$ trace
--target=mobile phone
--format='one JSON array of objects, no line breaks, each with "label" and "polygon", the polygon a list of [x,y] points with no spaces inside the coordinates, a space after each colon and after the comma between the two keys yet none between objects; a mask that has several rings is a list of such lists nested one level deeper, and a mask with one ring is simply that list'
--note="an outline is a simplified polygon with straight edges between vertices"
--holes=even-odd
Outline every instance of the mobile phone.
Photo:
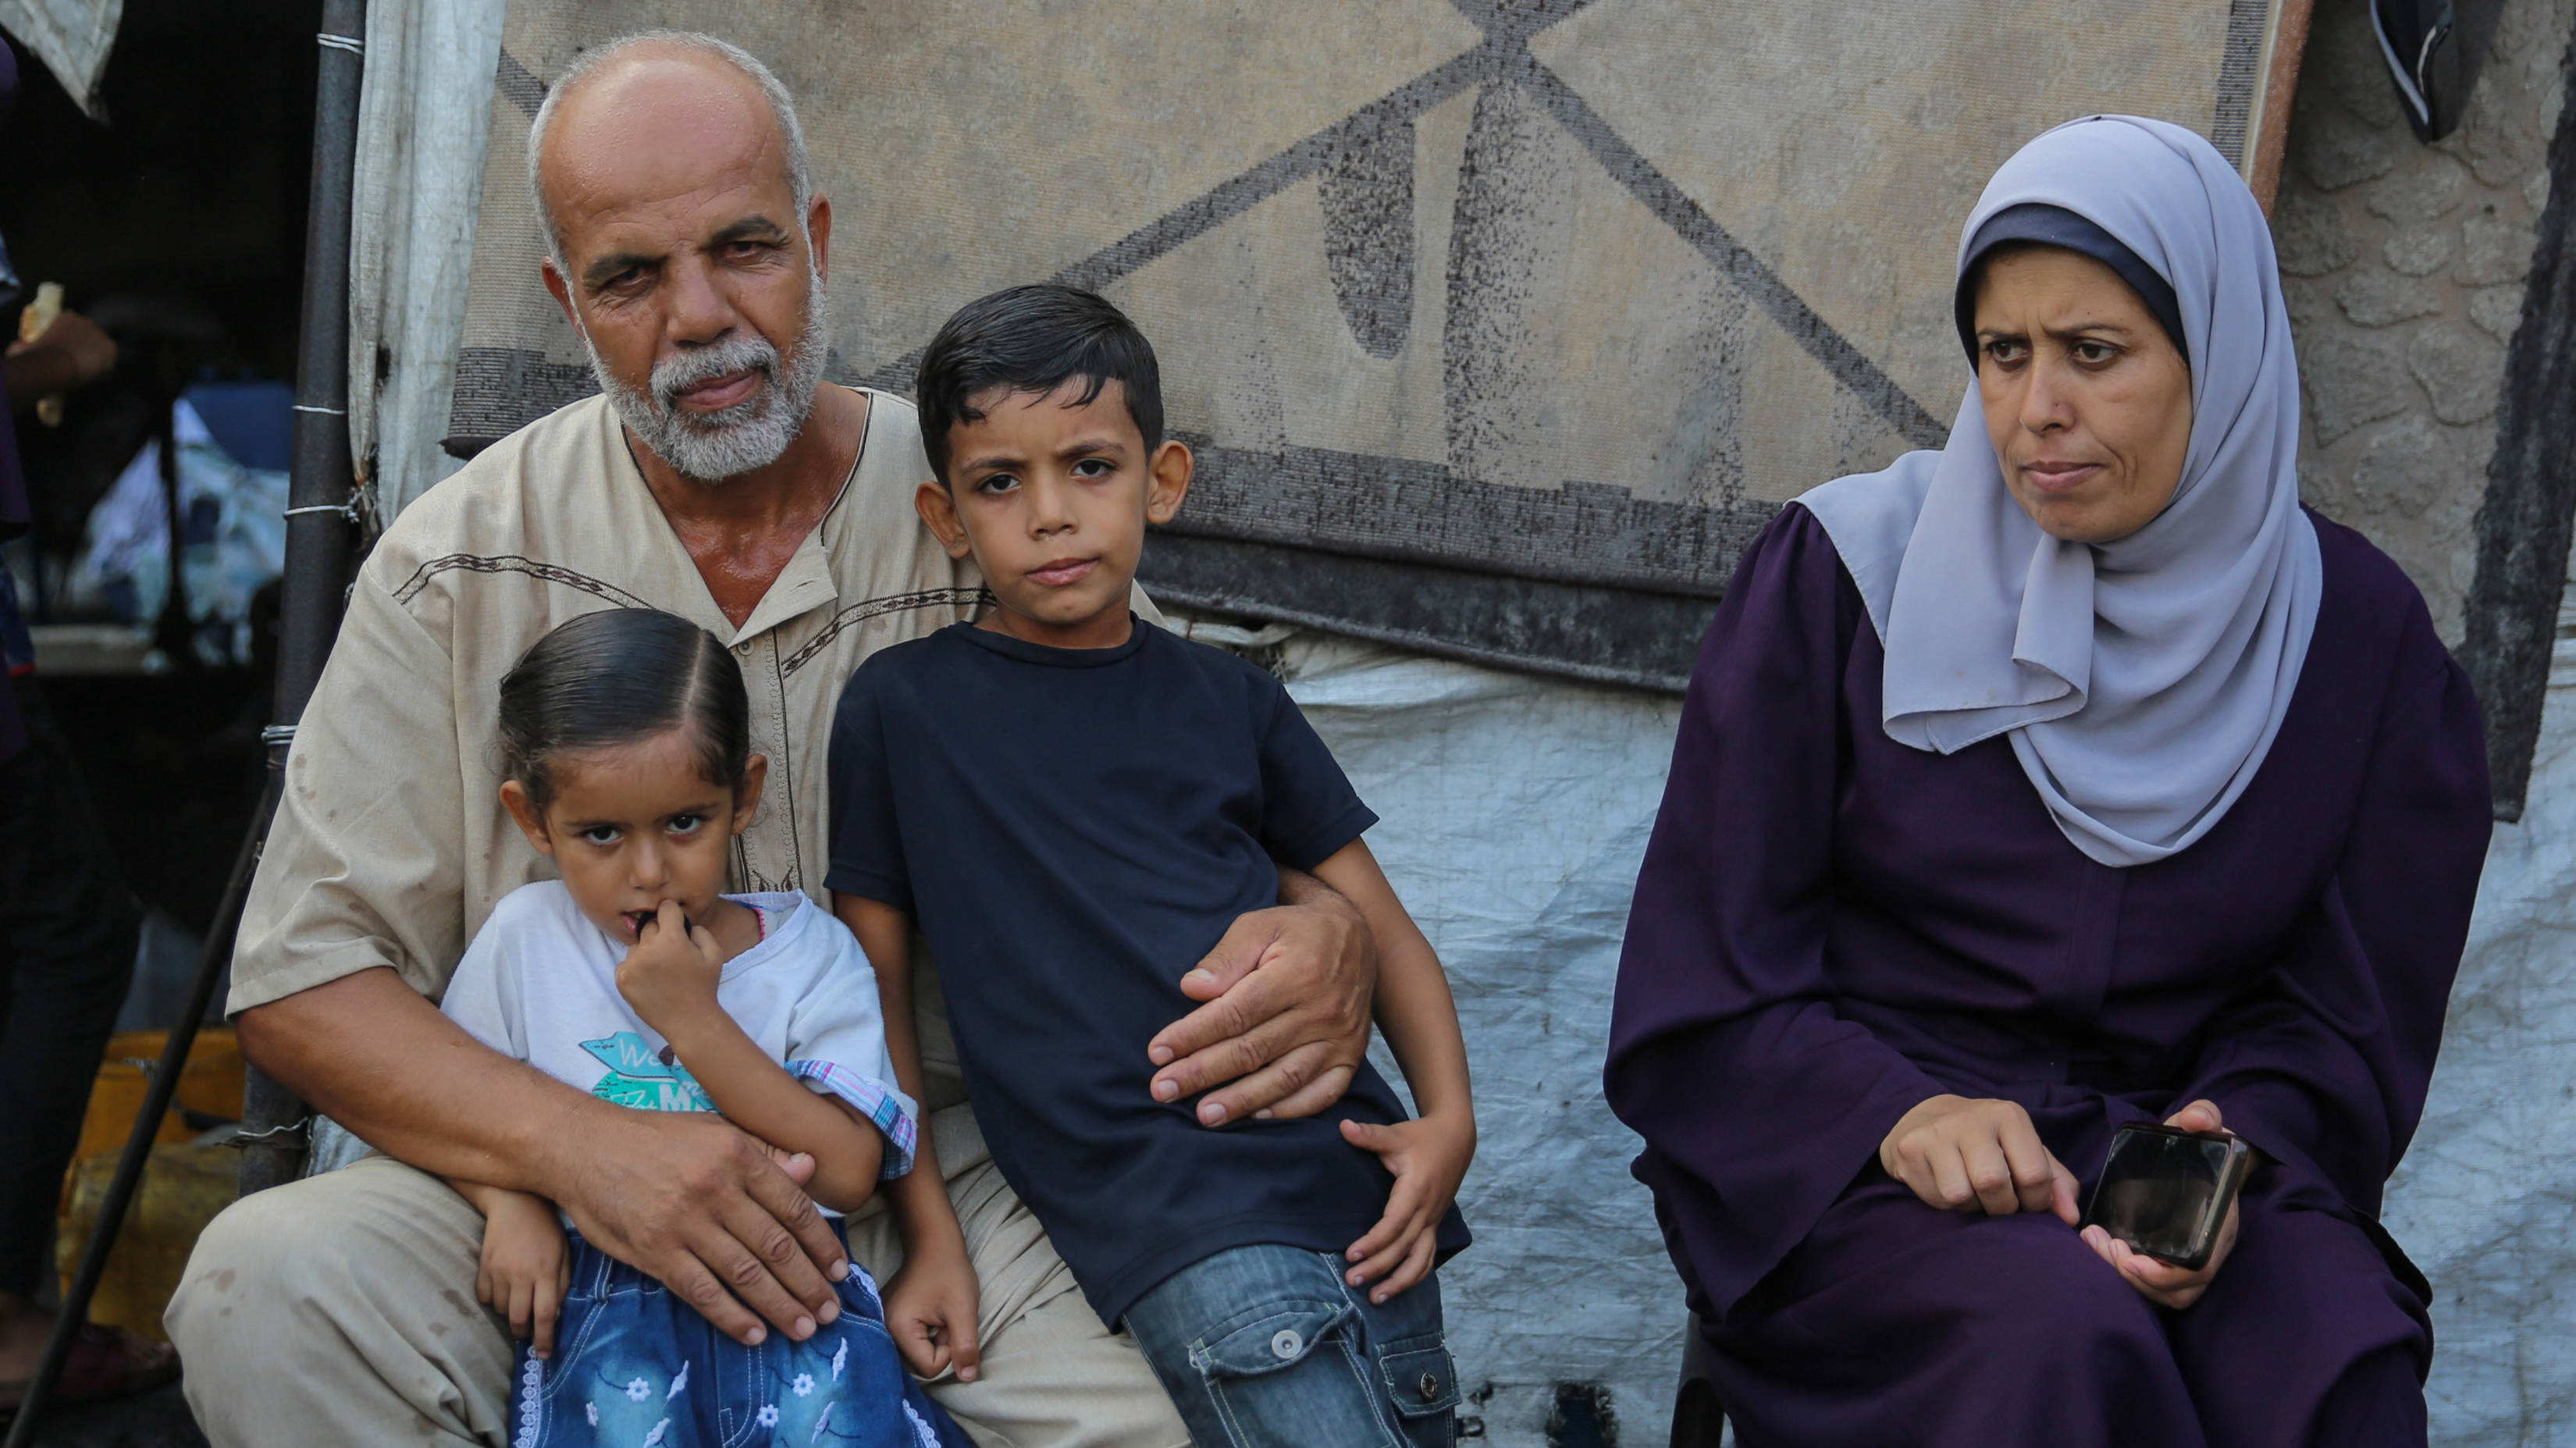
[{"label": "mobile phone", "polygon": [[2206,1266],[2214,1251],[2221,1226],[2251,1164],[2252,1150],[2241,1139],[2226,1133],[2194,1133],[2163,1125],[2131,1124],[2118,1128],[2081,1225],[2098,1225],[2135,1250],[2194,1272]]}]

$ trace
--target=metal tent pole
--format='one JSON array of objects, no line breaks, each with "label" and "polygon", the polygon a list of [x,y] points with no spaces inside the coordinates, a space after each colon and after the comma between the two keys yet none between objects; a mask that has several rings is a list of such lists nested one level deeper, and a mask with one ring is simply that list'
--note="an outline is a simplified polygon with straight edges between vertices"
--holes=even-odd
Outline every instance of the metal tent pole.
[{"label": "metal tent pole", "polygon": [[[349,442],[348,316],[354,169],[363,65],[366,0],[325,0],[321,30],[294,439],[282,592],[274,724],[264,732],[274,779],[281,780],[293,733],[312,694],[341,620],[360,513]],[[294,1179],[304,1163],[307,1112],[291,1092],[253,1067],[246,1096],[241,1191],[245,1195]]]},{"label": "metal tent pole", "polygon": [[[295,447],[287,520],[275,724],[264,733],[270,756],[265,787],[205,943],[186,1013],[171,1032],[45,1350],[6,1440],[6,1448],[31,1445],[141,1180],[160,1121],[170,1107],[185,1061],[230,959],[232,943],[267,826],[282,791],[285,754],[337,631],[359,517],[346,418],[349,267],[354,168],[366,0],[324,0],[322,19],[298,382]],[[245,1105],[243,1187],[248,1192],[291,1178],[303,1162],[302,1104],[254,1069]]]}]

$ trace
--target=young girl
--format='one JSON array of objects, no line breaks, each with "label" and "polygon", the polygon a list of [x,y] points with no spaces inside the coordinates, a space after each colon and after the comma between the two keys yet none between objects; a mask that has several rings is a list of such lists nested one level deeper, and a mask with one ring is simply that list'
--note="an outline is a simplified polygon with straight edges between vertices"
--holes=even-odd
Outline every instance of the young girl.
[{"label": "young girl", "polygon": [[[716,1111],[774,1148],[813,1157],[812,1198],[836,1219],[913,1165],[916,1106],[894,1087],[873,975],[849,932],[800,893],[721,895],[733,842],[757,809],[767,761],[748,750],[748,698],[735,664],[717,639],[682,619],[649,609],[612,609],[564,623],[531,648],[501,684],[502,800],[534,848],[556,861],[562,879],[527,885],[504,898],[468,948],[442,1009],[482,1042],[602,1098],[644,1110]],[[568,1233],[551,1202],[522,1193],[455,1181],[487,1219],[477,1292],[522,1335],[513,1445],[859,1444],[906,1448],[966,1448],[967,1439],[903,1372],[873,1284],[855,1262],[839,1289],[840,1314],[801,1344],[775,1334],[756,1347],[737,1344],[659,1283]]]}]

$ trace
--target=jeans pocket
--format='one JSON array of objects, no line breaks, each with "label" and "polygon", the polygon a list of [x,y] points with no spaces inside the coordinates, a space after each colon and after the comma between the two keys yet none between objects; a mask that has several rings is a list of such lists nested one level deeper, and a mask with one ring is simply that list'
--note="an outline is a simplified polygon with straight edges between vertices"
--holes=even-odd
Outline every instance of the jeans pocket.
[{"label": "jeans pocket", "polygon": [[1454,1441],[1454,1413],[1462,1399],[1453,1360],[1442,1339],[1416,1339],[1393,1342],[1379,1355],[1378,1366],[1385,1385],[1386,1400],[1403,1420],[1404,1433],[1415,1448],[1438,1444],[1442,1448]]},{"label": "jeans pocket", "polygon": [[1327,1444],[1352,1448],[1401,1448],[1382,1408],[1383,1394],[1353,1338],[1354,1314],[1347,1302],[1283,1301],[1198,1347],[1191,1355],[1233,1448],[1311,1448]]}]

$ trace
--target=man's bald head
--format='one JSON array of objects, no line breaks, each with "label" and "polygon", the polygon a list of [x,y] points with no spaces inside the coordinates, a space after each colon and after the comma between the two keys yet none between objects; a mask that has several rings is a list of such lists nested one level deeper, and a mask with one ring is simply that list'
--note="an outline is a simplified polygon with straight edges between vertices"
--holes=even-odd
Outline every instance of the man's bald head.
[{"label": "man's bald head", "polygon": [[622,37],[583,54],[552,84],[532,123],[527,149],[529,181],[533,200],[546,231],[549,254],[560,268],[564,265],[563,228],[547,185],[549,140],[566,108],[578,109],[577,96],[593,90],[610,112],[630,111],[662,97],[637,93],[667,91],[672,80],[689,84],[691,100],[720,103],[729,88],[762,102],[769,116],[784,177],[792,193],[796,217],[803,218],[813,199],[805,142],[794,105],[785,87],[761,61],[736,45],[703,33],[657,30]]},{"label": "man's bald head", "polygon": [[800,437],[830,352],[824,283],[830,228],[830,205],[811,193],[801,132],[785,90],[764,66],[737,48],[704,35],[658,32],[624,38],[591,52],[554,84],[531,129],[530,182],[549,233],[543,280],[581,336],[598,380],[634,441],[685,478],[715,483],[769,467]]}]

